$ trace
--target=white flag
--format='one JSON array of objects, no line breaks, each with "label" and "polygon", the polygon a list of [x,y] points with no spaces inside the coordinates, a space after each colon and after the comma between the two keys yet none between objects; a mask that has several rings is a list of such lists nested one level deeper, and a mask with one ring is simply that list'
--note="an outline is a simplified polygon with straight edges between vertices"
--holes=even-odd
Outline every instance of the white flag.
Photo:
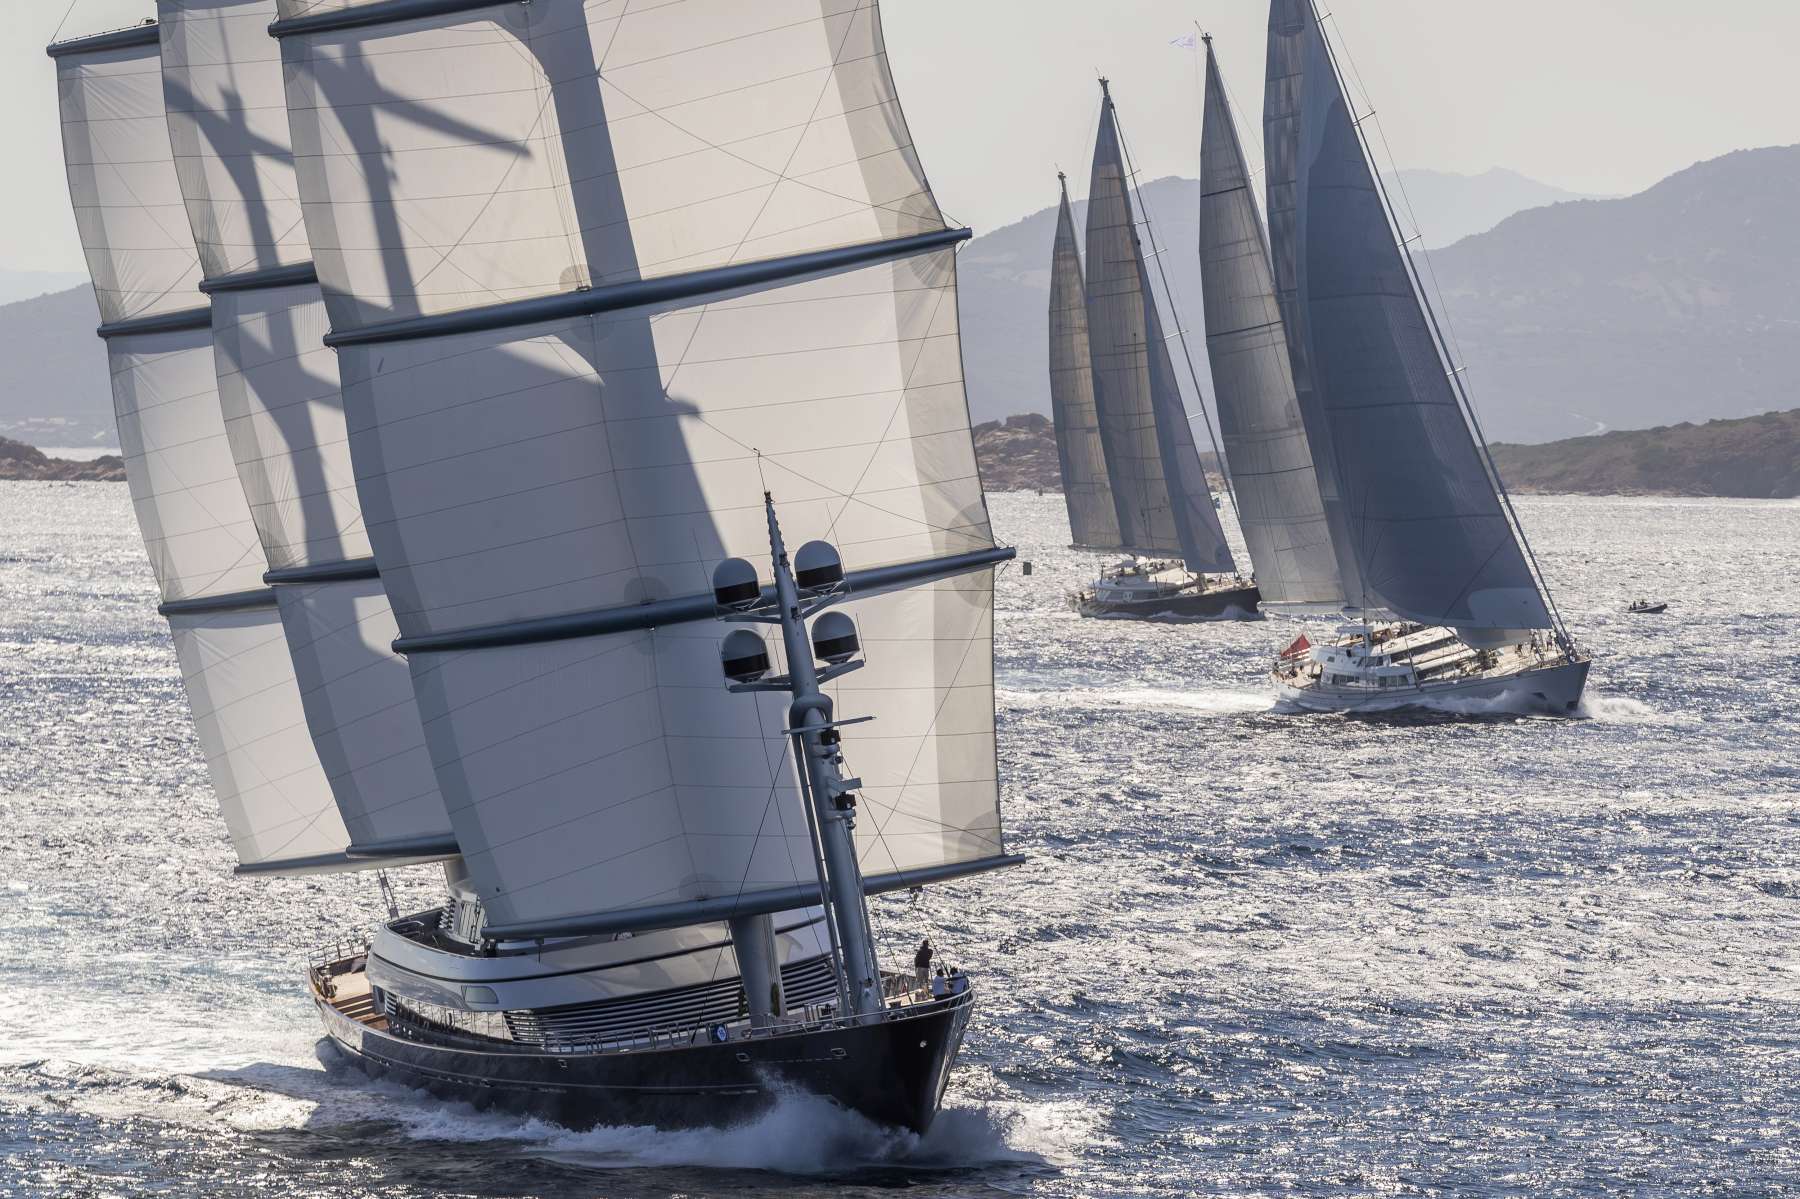
[{"label": "white flag", "polygon": [[1197,45],[1196,34],[1191,32],[1173,40],[1168,43],[1172,46],[1189,50],[1195,50]]}]

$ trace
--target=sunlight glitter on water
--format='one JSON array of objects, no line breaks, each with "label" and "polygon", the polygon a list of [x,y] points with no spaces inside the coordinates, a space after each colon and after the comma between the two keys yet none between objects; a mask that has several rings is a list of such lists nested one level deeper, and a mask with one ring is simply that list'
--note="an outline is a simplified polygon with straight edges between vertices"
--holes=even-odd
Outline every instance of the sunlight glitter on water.
[{"label": "sunlight glitter on water", "polygon": [[[1075,619],[1062,596],[1093,573],[1094,561],[1069,550],[1058,497],[992,496],[997,531],[1035,565],[999,578],[997,695],[1009,846],[1030,856],[1025,867],[873,905],[890,954],[926,933],[976,975],[981,1001],[941,1123],[921,1142],[794,1099],[750,1127],[717,1133],[581,1132],[476,1111],[363,1079],[324,1053],[299,978],[304,952],[372,919],[377,897],[354,877],[256,882],[233,878],[123,487],[0,484],[0,1004],[0,1164],[21,1194],[112,1193],[483,1195],[839,1194],[854,1187],[1056,1195],[1778,1192],[1800,1174],[1800,959],[1794,951],[1800,832],[1800,504],[1527,498],[1523,514],[1572,626],[1596,660],[1583,720],[1286,715],[1271,712],[1268,660],[1297,631],[1286,621],[1159,626]],[[439,880],[418,869],[399,874],[403,904],[434,902]],[[1671,598],[1665,618],[1624,615],[1638,593]]]}]

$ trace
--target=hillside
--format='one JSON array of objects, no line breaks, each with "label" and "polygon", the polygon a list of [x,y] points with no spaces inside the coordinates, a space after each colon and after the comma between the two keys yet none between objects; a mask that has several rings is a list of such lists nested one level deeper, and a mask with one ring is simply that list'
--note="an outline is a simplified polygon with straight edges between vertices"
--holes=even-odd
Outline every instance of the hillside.
[{"label": "hillside", "polygon": [[[1415,168],[1397,173],[1411,210],[1417,214],[1428,249],[1436,249],[1490,229],[1509,216],[1523,210],[1592,197],[1551,186],[1505,168],[1493,168],[1476,176]],[[1398,203],[1398,189],[1394,188],[1395,176],[1387,176]]]},{"label": "hillside", "polygon": [[[1800,206],[1800,146],[1742,151],[1695,165],[1632,197],[1568,201],[1522,211],[1431,256],[1489,434],[1515,442],[1540,442],[1594,431],[1753,415],[1800,404],[1792,379],[1800,375],[1800,290],[1791,286],[1791,264],[1800,260],[1800,228],[1789,215]],[[1049,409],[1045,373],[1049,250],[1055,210],[1047,208],[1015,224],[973,239],[958,258],[966,366],[975,418]],[[1163,178],[1143,187],[1145,206],[1153,219],[1202,380],[1206,379],[1196,256],[1197,183]],[[1425,198],[1430,189],[1408,174],[1408,187],[1427,233],[1441,225]]]},{"label": "hillside", "polygon": [[0,480],[77,481],[121,481],[125,479],[124,465],[121,458],[111,455],[100,456],[88,462],[48,457],[32,446],[0,437]]},{"label": "hillside", "polygon": [[[974,426],[973,431],[978,464],[984,488],[989,491],[1061,491],[1060,466],[1052,422],[1042,414],[1030,413],[1010,416],[1001,421],[987,421]],[[1200,457],[1209,485],[1216,492],[1223,491],[1223,481],[1218,472],[1216,456],[1204,451]]]},{"label": "hillside", "polygon": [[[1535,445],[1497,444],[1492,447],[1498,467],[1510,490],[1521,493],[1722,496],[1744,498],[1800,498],[1800,409],[1796,410],[1747,418],[1616,432]],[[1053,428],[1048,418],[1028,413],[978,425],[974,430],[978,461],[984,485],[990,491],[1026,490],[1057,491],[1061,485]],[[1202,455],[1215,491],[1220,487],[1211,454]]]},{"label": "hillside", "polygon": [[978,466],[984,489],[991,491],[1061,491],[1060,467],[1052,424],[1047,417],[1033,413],[1008,417],[1003,421],[989,421],[976,425],[973,430]]},{"label": "hillside", "polygon": [[[1486,428],[1495,439],[1532,444],[1604,430],[1748,416],[1800,405],[1800,288],[1792,287],[1792,265],[1800,257],[1800,146],[1741,151],[1693,166],[1632,197],[1567,201],[1515,212],[1491,229],[1434,252],[1431,259]],[[1046,305],[1054,209],[1049,208],[972,240],[959,255],[960,306],[971,411],[982,422],[1025,411],[1048,413]],[[96,352],[92,331],[99,318],[86,286],[0,306],[0,435],[48,445],[111,445],[112,425],[104,354]],[[1197,182],[1167,177],[1143,187],[1200,378],[1206,380],[1197,261]],[[1428,234],[1553,192],[1498,170],[1449,185],[1429,173],[1405,172],[1408,188]]]},{"label": "hillside", "polygon": [[100,320],[91,287],[85,285],[0,306],[0,435],[38,444],[58,446],[96,445],[96,450],[116,444],[106,354],[94,331]]},{"label": "hillside", "polygon": [[1538,445],[1497,444],[1492,448],[1503,478],[1512,490],[1527,493],[1655,494],[1755,498],[1800,498],[1800,409],[1741,419],[1614,432]]},{"label": "hillside", "polygon": [[11,303],[15,301],[63,291],[79,285],[85,285],[86,275],[68,272],[22,271],[0,269],[0,305]]},{"label": "hillside", "polygon": [[1500,440],[1537,441],[1612,428],[1640,428],[1785,410],[1800,403],[1800,291],[1793,286],[1793,264],[1800,259],[1800,230],[1792,216],[1800,206],[1800,146],[1736,152],[1683,170],[1634,197],[1563,204],[1517,213],[1490,231],[1432,255],[1489,433]]}]

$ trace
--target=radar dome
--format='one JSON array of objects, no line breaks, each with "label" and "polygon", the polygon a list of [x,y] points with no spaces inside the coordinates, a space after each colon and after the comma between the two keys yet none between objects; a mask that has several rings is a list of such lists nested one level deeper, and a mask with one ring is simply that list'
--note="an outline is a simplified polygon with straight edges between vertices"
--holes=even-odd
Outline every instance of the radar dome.
[{"label": "radar dome", "polygon": [[802,589],[817,590],[832,587],[842,582],[844,574],[840,556],[835,547],[825,541],[815,540],[803,544],[793,557],[793,566],[796,584]]},{"label": "radar dome", "polygon": [[814,651],[819,659],[834,665],[845,663],[858,652],[859,642],[856,627],[851,618],[843,612],[831,611],[820,616],[813,624],[811,632]]},{"label": "radar dome", "polygon": [[721,668],[726,677],[735,682],[745,683],[754,682],[765,676],[770,668],[770,660],[766,643],[762,637],[752,630],[741,628],[728,633],[721,645]]},{"label": "radar dome", "polygon": [[756,570],[752,564],[742,558],[732,558],[720,561],[713,573],[712,583],[716,603],[721,607],[733,608],[753,603],[760,598],[761,589]]}]

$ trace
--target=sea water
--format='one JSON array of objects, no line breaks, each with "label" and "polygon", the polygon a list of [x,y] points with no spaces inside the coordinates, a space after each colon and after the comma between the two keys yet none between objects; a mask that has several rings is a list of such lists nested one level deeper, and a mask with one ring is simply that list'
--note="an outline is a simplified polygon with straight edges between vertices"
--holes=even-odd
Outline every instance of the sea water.
[{"label": "sea water", "polygon": [[[1582,720],[1442,712],[1366,718],[1272,713],[1269,659],[1302,628],[1286,621],[1167,625],[1079,620],[1063,600],[1097,565],[1070,549],[1059,496],[992,496],[996,533],[1035,565],[999,577],[997,704],[1009,845],[1028,865],[874,905],[887,960],[901,963],[922,934],[974,975],[980,999],[943,1115],[925,1139],[880,1128],[799,1095],[741,1129],[668,1133],[626,1126],[577,1131],[447,1103],[349,1071],[325,1048],[301,978],[307,952],[368,924],[381,909],[371,878],[236,879],[122,485],[0,483],[0,1195],[411,1196],[844,1195],[903,1189],[913,1195],[1782,1194],[1800,1190],[1800,503],[1655,499],[1525,499],[1522,512],[1568,622],[1595,661]],[[404,904],[434,903],[438,879],[425,867],[396,874]],[[1670,601],[1663,617],[1626,616],[1638,596]]]}]

